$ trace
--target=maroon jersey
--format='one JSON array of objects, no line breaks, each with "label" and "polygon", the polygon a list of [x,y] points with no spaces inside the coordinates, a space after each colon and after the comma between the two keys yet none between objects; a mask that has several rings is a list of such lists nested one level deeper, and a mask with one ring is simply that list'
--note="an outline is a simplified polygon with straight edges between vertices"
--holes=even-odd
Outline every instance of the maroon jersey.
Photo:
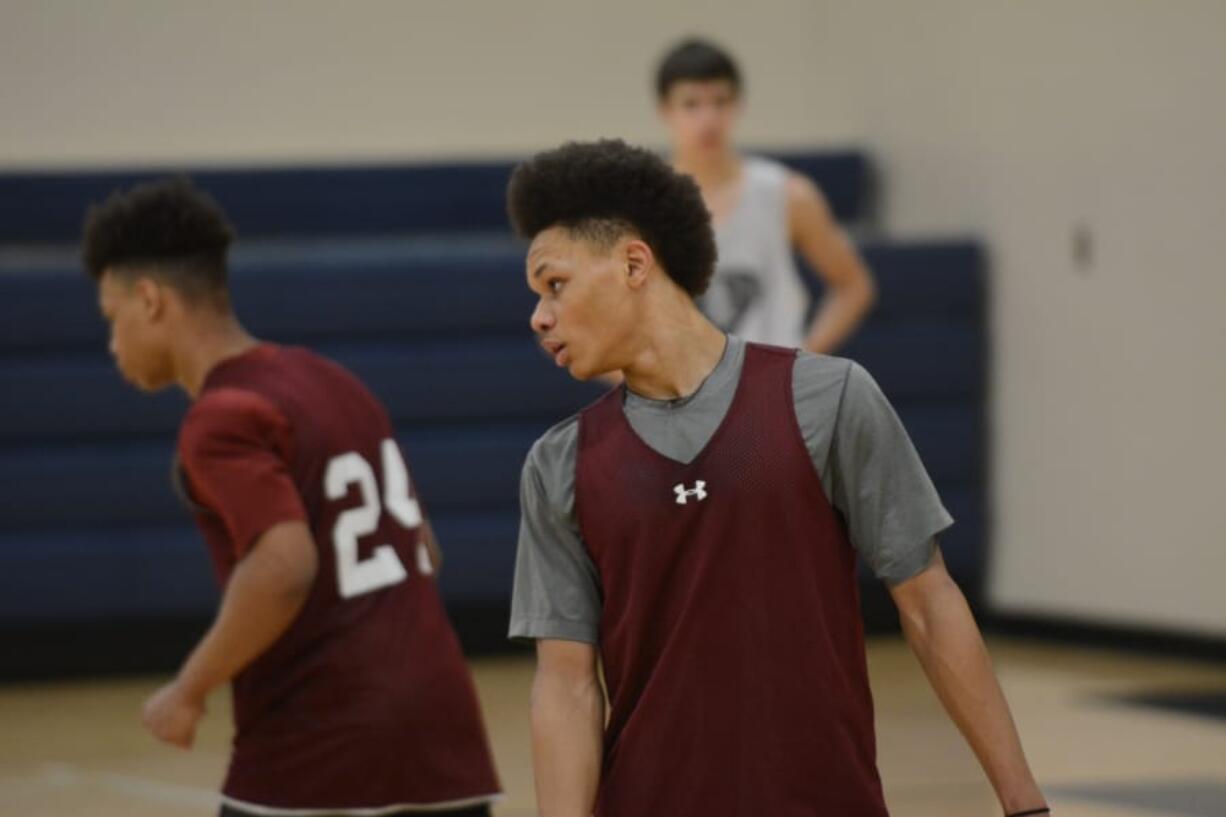
[{"label": "maroon jersey", "polygon": [[707,445],[689,465],[664,457],[641,440],[625,418],[618,389],[581,414],[575,500],[582,535],[599,572],[603,597],[600,648],[611,706],[596,814],[605,817],[643,817],[647,815],[737,815],[741,817],[884,817],[886,811],[875,761],[875,743],[853,551],[843,523],[827,501],[794,413],[791,381],[796,351],[749,345],[734,403]]},{"label": "maroon jersey", "polygon": [[258,806],[263,813],[458,806],[490,800],[499,792],[474,691],[456,636],[447,620],[421,536],[422,511],[384,409],[359,381],[342,368],[306,350],[265,345],[215,366],[183,423],[178,446],[181,469],[221,583],[268,527],[284,521],[305,520],[311,529],[319,553],[317,578],[303,610],[287,631],[232,681],[236,734],[224,795],[233,806]]}]

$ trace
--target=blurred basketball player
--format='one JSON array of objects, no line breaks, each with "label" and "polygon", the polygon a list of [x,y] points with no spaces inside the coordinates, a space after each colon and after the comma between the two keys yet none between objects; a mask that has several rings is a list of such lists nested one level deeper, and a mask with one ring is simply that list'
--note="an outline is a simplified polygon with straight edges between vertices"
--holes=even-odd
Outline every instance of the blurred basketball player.
[{"label": "blurred basketball player", "polygon": [[349,371],[304,349],[261,343],[246,332],[232,312],[227,286],[227,250],[233,234],[218,206],[183,180],[169,180],[121,191],[89,212],[84,237],[84,263],[98,286],[101,311],[110,325],[110,350],[123,377],[143,392],[178,385],[193,401],[181,427],[178,445],[178,481],[208,545],[224,593],[215,622],[171,682],[151,697],[144,708],[145,726],[163,742],[189,749],[210,690],[231,682],[237,733],[223,795],[222,815],[396,814],[411,811],[485,816],[498,788],[471,680],[436,587],[433,538],[384,408]]},{"label": "blurred basketball player", "polygon": [[[657,112],[670,132],[673,167],[696,179],[713,220],[719,259],[709,288],[698,303],[715,325],[748,340],[827,353],[844,344],[871,308],[876,294],[870,271],[833,216],[820,190],[807,178],[765,158],[741,155],[734,146],[733,134],[744,107],[741,73],[731,55],[712,43],[691,38],[676,45],[662,59],[656,73]],[[811,322],[805,324],[810,299],[793,259],[798,250],[824,283],[824,295]]]},{"label": "blurred basketball player", "polygon": [[[538,439],[525,463],[521,493],[523,514],[509,634],[535,642],[538,660],[531,710],[537,787],[542,817],[681,815],[833,817],[883,817],[886,813],[875,760],[874,724],[858,598],[857,556],[889,585],[909,643],[942,701],[978,757],[1008,814],[1047,813],[976,625],[960,591],[947,573],[934,538],[952,523],[895,413],[867,372],[849,361],[745,341],[720,331],[701,314],[693,301],[708,285],[716,255],[709,217],[696,185],[651,153],[616,142],[573,144],[539,155],[517,168],[509,187],[509,210],[519,233],[530,240],[526,280],[538,299],[530,321],[546,351],[579,380],[620,369],[626,384]],[[610,704],[607,720],[597,666],[602,666]]]}]

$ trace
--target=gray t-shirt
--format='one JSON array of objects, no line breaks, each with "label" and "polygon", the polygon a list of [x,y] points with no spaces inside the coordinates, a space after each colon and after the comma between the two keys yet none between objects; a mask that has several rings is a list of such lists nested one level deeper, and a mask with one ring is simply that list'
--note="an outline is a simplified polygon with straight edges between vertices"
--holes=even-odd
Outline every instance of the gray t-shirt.
[{"label": "gray t-shirt", "polygon": [[[901,422],[869,373],[849,360],[799,352],[794,366],[793,391],[796,416],[827,498],[847,522],[850,538],[859,555],[880,579],[895,585],[921,572],[931,561],[935,536],[952,524]],[[521,481],[521,520],[509,635],[515,639],[559,638],[597,644],[602,600],[599,574],[583,542],[574,505],[579,417],[575,415],[549,430],[535,443],[526,460]],[[731,406],[745,358],[745,342],[730,335],[723,358],[694,394],[672,401],[656,401],[625,391],[623,409],[632,428],[651,448],[672,459],[688,463],[701,451]]]}]

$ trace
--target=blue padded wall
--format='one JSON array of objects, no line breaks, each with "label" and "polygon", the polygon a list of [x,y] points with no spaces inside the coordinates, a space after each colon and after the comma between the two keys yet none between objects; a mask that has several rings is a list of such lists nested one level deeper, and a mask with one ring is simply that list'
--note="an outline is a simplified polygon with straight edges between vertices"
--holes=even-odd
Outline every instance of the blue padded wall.
[{"label": "blue padded wall", "polygon": [[[598,395],[601,388],[574,382],[536,349],[527,326],[533,300],[523,284],[523,247],[502,232],[502,189],[506,164],[426,168],[219,172],[201,177],[230,207],[241,227],[269,234],[310,231],[312,238],[245,241],[232,256],[232,287],[239,314],[258,335],[278,342],[307,344],[353,369],[387,405],[447,555],[441,584],[450,603],[506,603],[517,529],[518,476],[526,450],[540,433]],[[142,396],[120,381],[105,352],[105,330],[73,246],[0,247],[0,464],[0,624],[208,614],[217,596],[204,550],[169,486],[174,433],[187,403],[178,393]],[[979,575],[986,524],[983,485],[984,260],[976,243],[868,243],[862,248],[879,279],[881,297],[876,313],[845,352],[868,368],[897,407],[958,524],[943,542],[954,574],[972,581]],[[80,219],[80,202],[106,192],[117,177],[88,174],[54,180],[0,176],[0,233],[24,239],[71,239]],[[862,156],[792,157],[824,178],[846,215],[861,213],[865,168]],[[469,229],[444,235],[373,235],[388,229],[454,227],[460,219]],[[460,203],[432,209],[418,186],[455,195]],[[28,193],[37,203],[8,221],[15,201]],[[317,201],[326,182],[342,192],[326,207]],[[401,221],[378,220],[394,209]]]},{"label": "blue padded wall", "polygon": [[[506,229],[504,191],[514,163],[506,162],[267,168],[236,170],[185,170],[226,209],[241,235],[247,238],[295,235],[330,236]],[[82,173],[38,172],[0,174],[0,242],[50,243],[76,240],[86,206],[104,199],[113,189],[172,172],[152,169]],[[778,152],[770,154],[814,178],[822,187],[836,216],[846,221],[864,216],[868,202],[868,161],[857,151],[831,151],[818,154]]]}]

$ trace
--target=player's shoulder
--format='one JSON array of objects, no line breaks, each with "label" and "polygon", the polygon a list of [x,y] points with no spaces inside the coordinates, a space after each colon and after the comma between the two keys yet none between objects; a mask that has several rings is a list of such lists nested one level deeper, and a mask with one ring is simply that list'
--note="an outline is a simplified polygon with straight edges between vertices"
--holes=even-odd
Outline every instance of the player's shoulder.
[{"label": "player's shoulder", "polygon": [[793,392],[795,414],[807,446],[820,473],[825,466],[831,443],[848,413],[857,414],[861,411],[855,404],[861,402],[864,388],[856,385],[871,380],[866,371],[858,364],[849,359],[800,351],[796,357],[793,374]]},{"label": "player's shoulder", "polygon": [[790,213],[827,219],[831,218],[829,205],[825,196],[815,182],[807,175],[789,169],[784,183],[786,199]]},{"label": "player's shoulder", "polygon": [[802,395],[810,399],[822,395],[841,395],[850,379],[858,376],[857,371],[864,372],[855,362],[845,358],[799,350],[793,365],[793,388],[798,397]]},{"label": "player's shoulder", "polygon": [[185,423],[195,423],[220,420],[236,420],[245,418],[262,417],[279,413],[278,409],[269,397],[250,387],[231,385],[204,390],[190,406],[185,416]]},{"label": "player's shoulder", "polygon": [[348,369],[338,362],[312,349],[302,346],[280,346],[279,351],[279,356],[284,365],[297,368],[314,369],[337,373],[350,377],[355,377]]},{"label": "player's shoulder", "polygon": [[341,364],[324,355],[304,346],[285,345],[263,341],[256,350],[238,359],[221,364],[224,368],[216,379],[223,385],[245,385],[257,391],[260,384],[289,372],[302,373],[318,376],[340,376],[352,379],[354,375]]},{"label": "player's shoulder", "polygon": [[224,386],[205,390],[190,406],[181,425],[179,439],[181,451],[189,452],[217,436],[227,436],[235,438],[262,436],[269,430],[288,425],[284,413],[269,397],[253,389],[241,386]]},{"label": "player's shoulder", "polygon": [[749,154],[742,157],[743,165],[750,176],[776,184],[785,188],[789,197],[797,196],[807,198],[821,198],[820,189],[810,176],[793,168],[781,161],[769,157],[753,154]]},{"label": "player's shoulder", "polygon": [[793,380],[793,390],[798,413],[807,414],[833,411],[840,423],[850,417],[858,417],[874,413],[889,403],[877,381],[863,366],[852,360],[800,351],[796,359]]},{"label": "player's shoulder", "polygon": [[347,381],[359,386],[361,385],[356,376],[340,363],[307,347],[287,345],[275,347],[276,353],[265,359],[265,370],[252,373],[257,380],[261,377],[275,377],[288,373],[293,377],[317,381],[321,379],[328,381]]},{"label": "player's shoulder", "polygon": [[[579,426],[580,414],[575,414],[550,428],[534,442],[525,461],[522,475],[521,498],[528,500],[531,496],[561,517],[568,518],[573,514],[575,477],[578,451]],[[536,503],[525,501],[524,506],[529,507]]]},{"label": "player's shoulder", "polygon": [[531,470],[544,477],[555,475],[565,471],[573,472],[578,450],[580,414],[577,413],[556,424],[546,431],[533,443],[525,462],[525,470]]},{"label": "player's shoulder", "polygon": [[741,157],[742,165],[746,172],[752,176],[779,181],[784,181],[794,172],[781,161],[765,156],[757,154],[746,154]]}]

